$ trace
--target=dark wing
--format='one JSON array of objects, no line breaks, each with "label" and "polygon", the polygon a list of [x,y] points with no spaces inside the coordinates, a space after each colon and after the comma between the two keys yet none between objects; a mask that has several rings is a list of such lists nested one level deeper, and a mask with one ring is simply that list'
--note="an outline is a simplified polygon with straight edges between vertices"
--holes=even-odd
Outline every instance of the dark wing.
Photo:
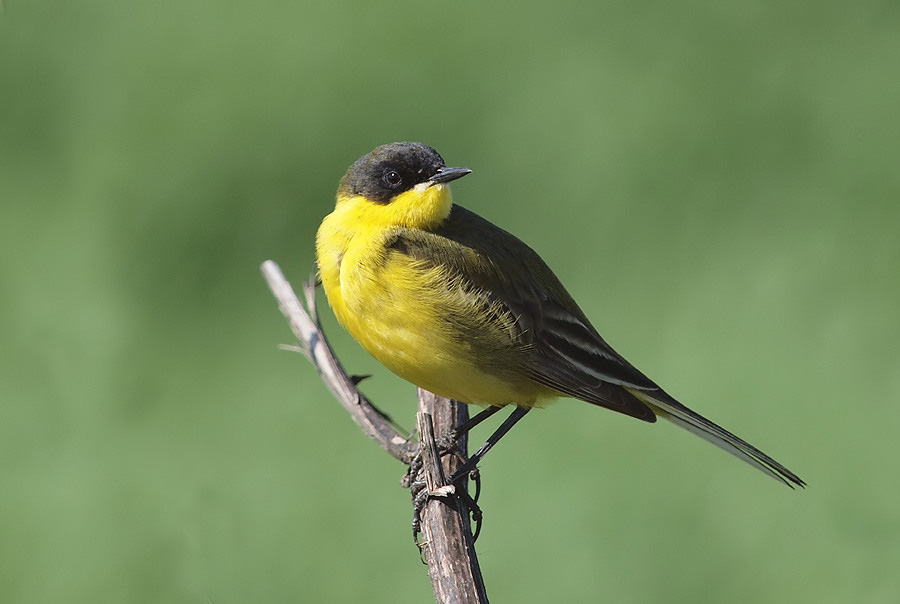
[{"label": "dark wing", "polygon": [[627,390],[656,391],[658,387],[611,348],[600,336],[554,274],[539,256],[521,240],[462,207],[454,205],[450,215],[439,227],[430,231],[403,229],[396,231],[387,243],[390,248],[422,262],[440,266],[457,276],[492,308],[502,305],[515,320],[511,343],[521,346],[520,366],[512,369],[518,374],[561,393],[650,422],[657,418],[650,408]]}]

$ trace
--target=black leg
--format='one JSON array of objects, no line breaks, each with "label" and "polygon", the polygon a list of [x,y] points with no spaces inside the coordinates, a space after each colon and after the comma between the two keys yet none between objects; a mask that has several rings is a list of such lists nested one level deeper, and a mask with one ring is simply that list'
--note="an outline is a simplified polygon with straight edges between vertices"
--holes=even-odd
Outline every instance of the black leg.
[{"label": "black leg", "polygon": [[[461,466],[448,481],[448,484],[453,484],[460,480],[476,467],[479,462],[492,447],[523,417],[528,413],[531,407],[524,407],[516,406],[513,411],[503,423],[469,459],[466,463]],[[474,419],[489,411],[492,411],[491,416],[500,407],[492,407],[476,415]]]},{"label": "black leg", "polygon": [[491,406],[484,409],[474,416],[469,419],[461,425],[454,429],[454,432],[458,435],[465,434],[485,420],[495,414],[503,408],[500,406]]},{"label": "black leg", "polygon": [[446,451],[454,448],[461,437],[488,418],[497,413],[503,407],[497,406],[491,406],[481,411],[456,428],[442,435],[438,440],[439,449]]}]

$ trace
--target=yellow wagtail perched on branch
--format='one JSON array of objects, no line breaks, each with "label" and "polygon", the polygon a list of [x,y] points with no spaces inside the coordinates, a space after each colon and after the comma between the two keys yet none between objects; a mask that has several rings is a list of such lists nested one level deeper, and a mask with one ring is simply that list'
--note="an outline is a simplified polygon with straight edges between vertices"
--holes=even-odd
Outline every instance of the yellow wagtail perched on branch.
[{"label": "yellow wagtail perched on branch", "polygon": [[530,409],[554,397],[569,396],[650,422],[662,417],[709,441],[790,486],[806,486],[799,477],[760,450],[676,401],[615,351],[602,338],[545,262],[527,245],[509,233],[452,202],[449,183],[472,172],[468,169],[446,167],[439,153],[422,143],[401,142],[383,145],[356,160],[339,183],[335,210],[323,220],[317,234],[317,257],[321,281],[337,319],[366,350],[397,375],[433,393],[467,403],[492,406],[481,418],[506,405],[516,405],[514,412],[467,465],[470,470],[491,445]]}]

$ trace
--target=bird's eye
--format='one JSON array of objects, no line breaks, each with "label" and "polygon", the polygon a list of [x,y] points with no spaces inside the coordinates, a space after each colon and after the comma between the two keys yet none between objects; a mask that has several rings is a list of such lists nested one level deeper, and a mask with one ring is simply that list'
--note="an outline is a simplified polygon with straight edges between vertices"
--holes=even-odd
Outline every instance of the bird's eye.
[{"label": "bird's eye", "polygon": [[386,184],[391,187],[395,187],[402,183],[402,177],[398,171],[391,169],[386,169],[383,175],[383,179]]}]

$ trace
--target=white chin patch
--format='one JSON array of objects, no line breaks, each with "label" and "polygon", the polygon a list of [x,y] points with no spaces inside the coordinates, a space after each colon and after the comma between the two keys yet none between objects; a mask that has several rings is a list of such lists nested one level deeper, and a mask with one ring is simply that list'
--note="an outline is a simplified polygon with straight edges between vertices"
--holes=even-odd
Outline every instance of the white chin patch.
[{"label": "white chin patch", "polygon": [[420,194],[423,193],[433,184],[432,181],[428,181],[416,184],[414,188],[415,191]]}]

